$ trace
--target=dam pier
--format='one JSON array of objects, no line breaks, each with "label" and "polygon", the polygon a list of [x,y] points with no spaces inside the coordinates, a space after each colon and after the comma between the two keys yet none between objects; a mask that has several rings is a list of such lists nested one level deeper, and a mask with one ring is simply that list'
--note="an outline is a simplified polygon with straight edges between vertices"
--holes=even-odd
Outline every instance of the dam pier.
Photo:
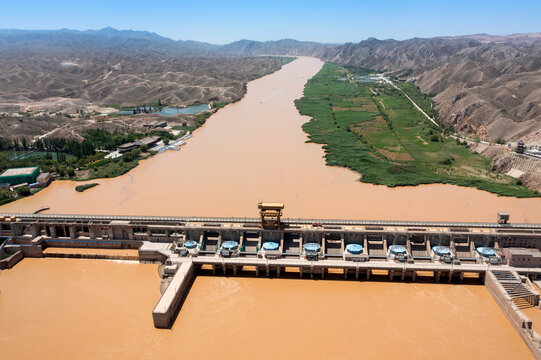
[{"label": "dam pier", "polygon": [[[532,322],[519,310],[528,307],[539,306],[540,295],[530,281],[541,274],[541,267],[509,267],[508,250],[515,248],[541,250],[541,224],[509,224],[507,214],[500,214],[496,223],[328,220],[322,219],[280,219],[283,205],[274,203],[260,204],[260,218],[223,218],[22,214],[0,214],[0,236],[4,239],[1,251],[11,255],[3,260],[10,267],[24,257],[39,257],[62,256],[46,248],[138,249],[138,261],[159,263],[162,280],[162,295],[152,312],[155,327],[166,328],[171,325],[196,275],[201,272],[231,276],[241,275],[275,277],[295,275],[301,278],[366,280],[385,277],[389,280],[414,282],[421,276],[430,277],[437,282],[462,282],[466,278],[476,277],[485,285],[533,353],[540,356],[541,338],[532,328]],[[97,256],[82,254],[68,257],[115,258],[109,255]]]}]

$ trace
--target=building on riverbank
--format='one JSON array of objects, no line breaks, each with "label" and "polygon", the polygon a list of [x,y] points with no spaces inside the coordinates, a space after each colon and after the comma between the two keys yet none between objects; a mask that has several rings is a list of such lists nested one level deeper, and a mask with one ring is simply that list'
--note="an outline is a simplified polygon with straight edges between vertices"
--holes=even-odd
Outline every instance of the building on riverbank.
[{"label": "building on riverbank", "polygon": [[22,168],[10,168],[5,170],[0,176],[0,183],[7,183],[11,185],[15,185],[25,183],[34,183],[40,173],[39,167],[26,167]]},{"label": "building on riverbank", "polygon": [[156,136],[148,136],[150,137],[145,137],[136,141],[135,143],[139,144],[139,146],[145,145],[149,148],[150,148],[156,145],[161,139],[160,137]]},{"label": "building on riverbank", "polygon": [[148,136],[141,139],[137,140],[133,142],[126,143],[119,146],[118,145],[117,151],[122,154],[127,152],[138,148],[143,145],[146,145],[148,149],[156,145],[161,139],[160,137],[156,136]]}]

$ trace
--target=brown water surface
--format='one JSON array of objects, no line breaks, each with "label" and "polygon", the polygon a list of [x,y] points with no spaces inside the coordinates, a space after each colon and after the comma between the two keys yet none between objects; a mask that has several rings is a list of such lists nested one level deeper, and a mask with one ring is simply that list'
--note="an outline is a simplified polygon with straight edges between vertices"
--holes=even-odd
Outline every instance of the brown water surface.
[{"label": "brown water surface", "polygon": [[255,217],[257,213],[256,204],[258,200],[281,201],[286,204],[285,215],[289,217],[316,218],[488,221],[495,221],[497,211],[508,211],[515,222],[541,222],[541,199],[526,199],[504,198],[479,190],[448,185],[432,185],[413,187],[391,188],[360,183],[358,174],[343,168],[324,166],[322,146],[304,143],[308,139],[300,126],[309,119],[299,115],[293,101],[301,96],[306,81],[320,70],[323,64],[320,60],[312,58],[300,58],[277,72],[249,83],[246,96],[239,102],[226,107],[210,118],[207,122],[181,150],[166,153],[144,162],[126,175],[113,179],[98,181],[101,185],[80,193],[74,190],[76,182],[58,181],[36,195],[0,207],[0,211],[29,212],[48,206],[51,213],[204,216],[226,216]]},{"label": "brown water surface", "polygon": [[420,358],[443,359],[469,358],[522,359],[532,358],[526,346],[502,313],[484,286],[464,285],[405,283],[204,277],[197,278],[171,331],[153,328],[151,312],[159,297],[159,279],[156,265],[111,261],[60,259],[34,259],[26,258],[14,268],[0,273],[0,347],[4,359],[145,359],[168,358],[199,359],[357,359]]}]

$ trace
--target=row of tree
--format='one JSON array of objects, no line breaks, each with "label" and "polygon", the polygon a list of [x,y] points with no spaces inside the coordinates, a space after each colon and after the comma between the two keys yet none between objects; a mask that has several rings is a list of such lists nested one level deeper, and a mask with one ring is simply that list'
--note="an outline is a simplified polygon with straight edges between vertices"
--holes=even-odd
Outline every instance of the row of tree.
[{"label": "row of tree", "polygon": [[44,151],[63,152],[74,155],[78,158],[82,158],[89,155],[93,155],[95,153],[94,146],[90,141],[86,140],[79,142],[75,140],[60,138],[49,138],[37,139],[34,141],[30,141],[24,137],[19,139],[5,138],[0,137],[0,150],[35,150]]}]

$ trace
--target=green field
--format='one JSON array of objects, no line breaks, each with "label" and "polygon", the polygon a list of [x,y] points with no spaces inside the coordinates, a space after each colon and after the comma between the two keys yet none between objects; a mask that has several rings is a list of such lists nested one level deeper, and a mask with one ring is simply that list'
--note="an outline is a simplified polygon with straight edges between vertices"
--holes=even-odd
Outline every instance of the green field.
[{"label": "green field", "polygon": [[295,102],[301,114],[313,117],[303,127],[311,142],[322,144],[325,151],[326,164],[334,166],[344,166],[362,174],[361,182],[386,185],[390,187],[434,183],[446,183],[477,188],[505,196],[528,197],[538,196],[540,194],[517,184],[515,179],[502,174],[490,172],[490,160],[472,152],[454,139],[443,136],[441,128],[433,124],[417,111],[405,96],[399,91],[387,85],[372,83],[341,81],[349,72],[341,67],[327,63],[318,74],[309,80],[304,90],[304,97]]}]

